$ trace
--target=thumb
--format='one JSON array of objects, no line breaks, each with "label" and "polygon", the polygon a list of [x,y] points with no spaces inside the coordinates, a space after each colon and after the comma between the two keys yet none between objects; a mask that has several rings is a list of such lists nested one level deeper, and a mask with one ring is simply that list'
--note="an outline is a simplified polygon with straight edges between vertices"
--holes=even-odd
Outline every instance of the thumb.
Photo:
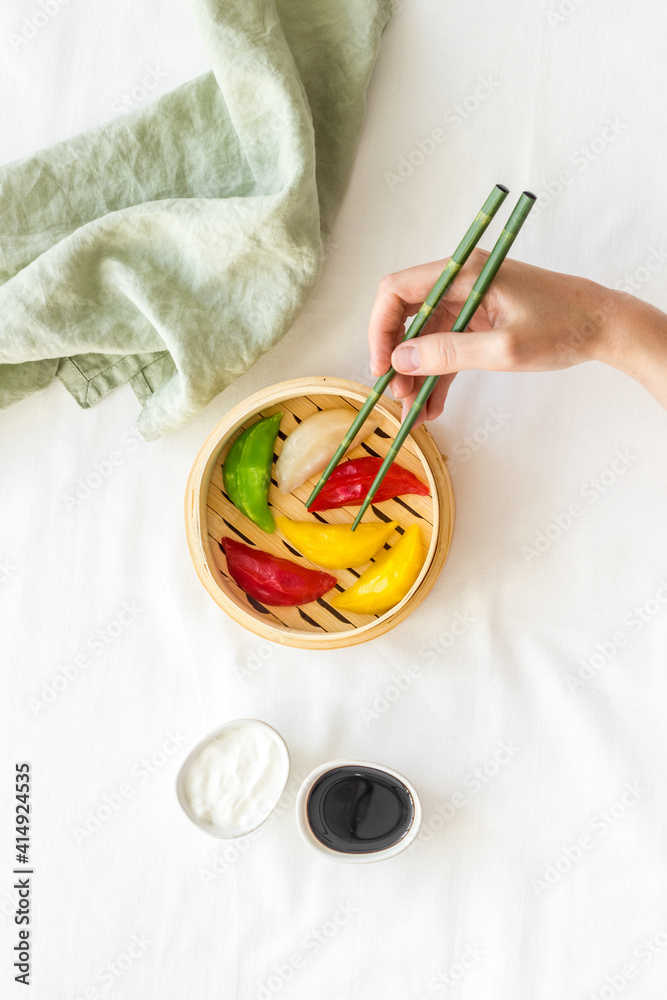
[{"label": "thumb", "polygon": [[451,332],[423,335],[410,341],[398,345],[392,353],[391,364],[397,372],[413,375],[441,375],[471,369],[484,369],[493,371],[508,370],[509,362],[506,346],[506,339],[500,329],[494,331],[474,333],[455,333]]}]

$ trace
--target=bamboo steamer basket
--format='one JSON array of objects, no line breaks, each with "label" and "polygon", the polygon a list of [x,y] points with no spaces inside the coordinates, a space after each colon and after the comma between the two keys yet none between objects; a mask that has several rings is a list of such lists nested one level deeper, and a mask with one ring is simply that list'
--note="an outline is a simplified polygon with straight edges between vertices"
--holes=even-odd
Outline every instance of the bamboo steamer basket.
[{"label": "bamboo steamer basket", "polygon": [[[265,607],[249,597],[231,580],[219,541],[226,535],[314,569],[318,569],[283,540],[278,529],[272,535],[263,531],[236,509],[223,490],[222,465],[234,439],[256,420],[282,411],[283,416],[275,448],[275,460],[286,437],[303,419],[319,409],[350,408],[350,423],[369,394],[366,385],[332,377],[292,379],[261,390],[231,410],[210,433],[195,459],[186,488],[185,516],[188,545],[197,575],[215,602],[235,621],[265,640],[306,649],[336,649],[365,642],[384,634],[405,619],[427,596],[440,574],[448,554],[454,526],[455,504],[449,472],[431,434],[422,426],[409,435],[397,460],[429,485],[430,497],[410,495],[369,507],[363,522],[397,521],[399,526],[387,543],[393,546],[403,529],[416,522],[419,526],[426,556],[420,576],[403,601],[382,615],[362,615],[336,611],[326,598],[298,607]],[[280,493],[272,476],[268,500],[274,512],[296,520],[319,520],[329,523],[351,523],[358,508],[346,507],[311,514],[304,504],[317,480],[315,476],[288,496]],[[400,405],[383,397],[373,412],[378,428],[359,446],[346,454],[346,459],[372,455],[385,456],[400,424]],[[339,590],[348,589],[371,562],[348,569],[335,571]]]}]

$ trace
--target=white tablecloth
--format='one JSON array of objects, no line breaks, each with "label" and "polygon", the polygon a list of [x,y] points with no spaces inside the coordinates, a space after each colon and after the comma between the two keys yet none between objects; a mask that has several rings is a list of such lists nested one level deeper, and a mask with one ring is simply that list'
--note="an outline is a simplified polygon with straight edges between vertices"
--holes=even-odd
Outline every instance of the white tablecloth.
[{"label": "white tablecloth", "polygon": [[[555,375],[465,374],[457,379],[433,434],[452,461],[458,518],[451,554],[434,592],[408,621],[372,644],[337,653],[308,653],[266,644],[229,621],[198,584],[186,549],[181,504],[188,470],[207,432],[232,405],[262,387],[289,377],[326,374],[369,380],[364,331],[381,275],[449,252],[496,180],[540,194],[539,206],[514,248],[519,258],[626,288],[667,309],[665,12],[658,2],[599,0],[442,4],[432,0],[399,0],[372,80],[365,131],[323,279],[286,340],[182,431],[148,446],[132,431],[139,406],[128,388],[83,413],[59,384],[0,416],[0,598],[3,615],[1,957],[2,996],[27,995],[14,983],[13,762],[30,760],[33,772],[32,998],[45,1000],[219,997],[231,1000],[421,1000],[437,997],[549,1000],[663,996],[667,985],[666,823],[667,692],[666,415],[637,384],[595,363]],[[0,156],[5,162],[129,109],[207,69],[206,58],[189,6],[169,0],[88,5],[80,0],[8,0],[0,11]],[[300,841],[293,814],[293,787],[312,767],[339,756],[377,761],[405,773],[422,795],[426,817],[420,841],[397,859],[370,866],[331,865]],[[283,733],[292,755],[293,779],[274,819],[253,838],[226,845],[202,835],[180,813],[173,782],[183,756],[208,730],[230,718],[261,717]]]}]

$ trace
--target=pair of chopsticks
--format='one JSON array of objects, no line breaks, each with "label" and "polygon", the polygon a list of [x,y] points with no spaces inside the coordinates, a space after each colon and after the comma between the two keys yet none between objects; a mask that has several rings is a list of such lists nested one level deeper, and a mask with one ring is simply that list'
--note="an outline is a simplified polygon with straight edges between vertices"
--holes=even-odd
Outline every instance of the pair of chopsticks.
[{"label": "pair of chopsticks", "polygon": [[[510,191],[498,183],[484,204],[407,330],[404,342],[419,335]],[[528,191],[524,191],[496,243],[457,318],[451,332],[461,332],[465,330],[491,284],[535,202],[535,195]],[[401,426],[353,523],[352,530],[356,528],[372,500],[379,486],[441,376],[434,375],[426,378]],[[334,469],[349,447],[361,426],[375,406],[396,373],[392,366],[388,372],[378,379],[369,396],[361,408],[306,503],[306,508],[311,505],[322,489]]]}]

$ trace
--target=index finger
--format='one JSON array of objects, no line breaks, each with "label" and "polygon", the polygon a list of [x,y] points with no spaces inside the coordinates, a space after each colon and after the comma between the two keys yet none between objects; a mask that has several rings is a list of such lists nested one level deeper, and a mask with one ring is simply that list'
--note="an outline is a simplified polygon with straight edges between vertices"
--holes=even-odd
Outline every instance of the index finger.
[{"label": "index finger", "polygon": [[370,319],[368,332],[371,372],[375,377],[382,375],[391,367],[391,355],[394,348],[403,335],[403,323],[410,307],[416,311],[423,302],[449,259],[445,259],[409,268],[394,274],[387,275],[380,283]]}]

